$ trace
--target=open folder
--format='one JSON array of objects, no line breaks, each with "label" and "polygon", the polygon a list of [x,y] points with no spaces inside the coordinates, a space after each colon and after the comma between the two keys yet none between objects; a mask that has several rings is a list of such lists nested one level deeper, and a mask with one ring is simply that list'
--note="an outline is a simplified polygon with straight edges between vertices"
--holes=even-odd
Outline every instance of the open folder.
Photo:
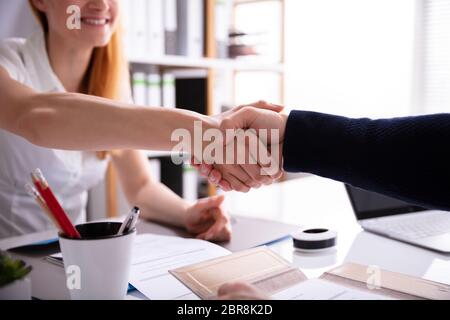
[{"label": "open folder", "polygon": [[382,299],[450,299],[450,286],[418,278],[383,270],[377,270],[373,273],[369,272],[374,268],[352,263],[348,263],[327,272],[318,279],[307,279],[303,273],[297,268],[266,247],[260,247],[239,252],[168,271],[202,299],[213,299],[217,297],[218,288],[225,283],[235,281],[243,281],[251,283],[273,298],[280,299],[359,299],[363,300]]}]

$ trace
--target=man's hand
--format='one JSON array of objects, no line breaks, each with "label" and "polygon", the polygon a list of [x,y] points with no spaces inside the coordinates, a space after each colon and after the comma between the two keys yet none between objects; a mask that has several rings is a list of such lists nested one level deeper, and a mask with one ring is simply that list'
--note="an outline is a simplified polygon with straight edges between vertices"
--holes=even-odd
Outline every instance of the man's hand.
[{"label": "man's hand", "polygon": [[[281,114],[276,109],[264,106],[269,105],[264,102],[260,102],[249,106],[242,106],[234,109],[220,116],[221,123],[220,124],[222,130],[231,129],[254,129],[258,135],[261,129],[267,129],[267,138],[264,142],[268,149],[278,148],[279,158],[277,160],[280,167],[276,174],[270,175],[261,174],[261,164],[246,164],[240,165],[240,179],[233,174],[223,165],[213,165],[201,164],[198,169],[202,175],[207,176],[209,181],[214,184],[219,186],[226,191],[234,190],[247,192],[250,187],[257,188],[262,185],[268,184],[272,183],[280,177],[282,173],[281,169],[282,165],[281,161],[282,145],[287,118],[287,115]],[[271,130],[276,130],[278,137],[277,141],[272,141]]]},{"label": "man's hand", "polygon": [[218,298],[222,300],[267,300],[271,298],[266,295],[261,291],[255,287],[251,285],[244,282],[235,282],[231,283],[228,283],[221,286],[218,291]]},{"label": "man's hand", "polygon": [[224,195],[220,195],[199,200],[195,203],[187,208],[186,213],[185,226],[189,233],[196,234],[198,239],[221,242],[230,240],[231,236],[231,227],[230,218],[224,210],[222,204],[224,200]]}]

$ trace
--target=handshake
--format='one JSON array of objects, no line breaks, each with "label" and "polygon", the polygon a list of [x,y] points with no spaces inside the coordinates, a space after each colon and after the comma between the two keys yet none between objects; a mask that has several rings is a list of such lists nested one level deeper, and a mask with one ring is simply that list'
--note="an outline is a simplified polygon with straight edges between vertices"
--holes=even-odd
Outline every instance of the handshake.
[{"label": "handshake", "polygon": [[[208,119],[208,128],[203,134],[200,142],[197,134],[202,128],[194,128],[194,139],[189,139],[190,145],[195,147],[186,152],[192,154],[191,161],[192,165],[197,168],[202,175],[207,177],[209,182],[227,191],[234,190],[247,193],[251,188],[258,188],[263,185],[268,185],[279,179],[282,174],[282,151],[287,115],[281,114],[282,106],[270,104],[264,101],[260,101],[255,103],[238,107]],[[175,147],[175,151],[186,151],[188,145],[181,143]],[[181,135],[173,134],[172,139],[179,139]]]}]

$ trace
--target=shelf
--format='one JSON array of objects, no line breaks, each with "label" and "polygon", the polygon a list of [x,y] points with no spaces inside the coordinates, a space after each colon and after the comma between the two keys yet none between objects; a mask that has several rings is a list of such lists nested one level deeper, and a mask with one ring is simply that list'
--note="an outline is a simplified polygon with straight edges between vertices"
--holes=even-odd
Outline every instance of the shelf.
[{"label": "shelf", "polygon": [[[152,158],[169,157],[176,152],[168,151],[156,151],[146,150],[142,150],[142,151],[148,158]],[[188,155],[184,154],[184,156],[188,161],[190,158]]]},{"label": "shelf", "polygon": [[147,57],[133,57],[129,59],[130,63],[139,64],[155,65],[169,67],[194,68],[217,69],[222,69],[236,71],[261,71],[284,72],[284,66],[280,63],[274,63],[259,61],[250,61],[244,60],[224,59],[202,58],[192,58],[180,56],[163,56],[153,57],[149,56]]}]

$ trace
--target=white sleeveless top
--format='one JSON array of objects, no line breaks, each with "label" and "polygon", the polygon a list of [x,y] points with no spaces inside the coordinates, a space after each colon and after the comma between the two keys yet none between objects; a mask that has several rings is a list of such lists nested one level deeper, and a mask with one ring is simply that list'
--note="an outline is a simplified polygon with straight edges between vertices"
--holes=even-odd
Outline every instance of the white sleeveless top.
[{"label": "white sleeveless top", "polygon": [[[87,191],[103,179],[108,161],[98,159],[95,152],[69,151],[45,148],[33,145],[21,137],[0,129],[0,238],[15,236],[54,228],[53,224],[42,210],[26,192],[23,185],[31,181],[30,174],[35,168],[41,168],[56,196],[74,224],[84,222],[86,214]],[[0,41],[0,66],[4,68],[13,79],[39,92],[64,92],[65,89],[51,68],[46,49],[44,36],[42,32],[38,32],[27,39],[7,39]]]}]

